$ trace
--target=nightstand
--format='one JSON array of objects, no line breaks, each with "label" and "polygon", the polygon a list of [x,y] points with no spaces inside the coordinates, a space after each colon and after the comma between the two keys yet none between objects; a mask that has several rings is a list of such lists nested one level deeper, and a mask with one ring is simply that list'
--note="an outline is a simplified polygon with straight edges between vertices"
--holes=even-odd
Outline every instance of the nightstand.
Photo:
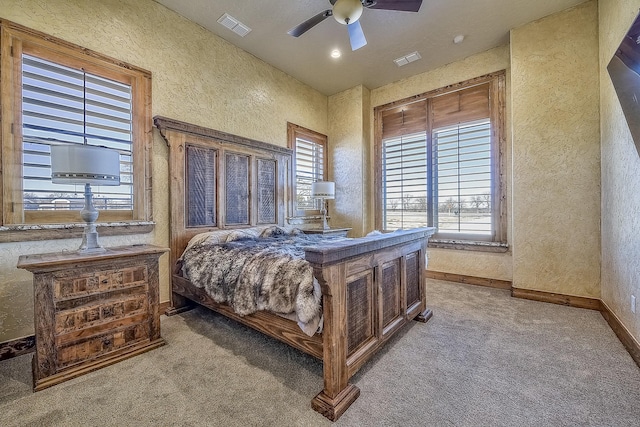
[{"label": "nightstand", "polygon": [[33,272],[36,350],[33,360],[33,370],[34,392],[43,389],[91,371],[156,348],[164,344],[160,334],[159,303],[159,278],[158,259],[167,249],[149,245],[136,245],[110,248],[101,253],[80,255],[76,252],[66,252],[20,256],[17,267]]},{"label": "nightstand", "polygon": [[307,229],[301,230],[306,234],[320,234],[327,237],[346,237],[351,228],[335,228],[331,229]]}]

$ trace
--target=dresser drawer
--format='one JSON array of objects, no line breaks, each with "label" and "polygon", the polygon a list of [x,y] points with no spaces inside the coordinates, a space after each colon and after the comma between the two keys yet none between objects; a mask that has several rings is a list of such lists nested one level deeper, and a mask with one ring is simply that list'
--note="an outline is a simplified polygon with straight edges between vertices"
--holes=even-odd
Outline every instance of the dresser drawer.
[{"label": "dresser drawer", "polygon": [[148,278],[147,265],[133,265],[133,266],[116,269],[111,269],[94,272],[90,272],[83,274],[77,274],[67,271],[54,274],[54,299],[58,300],[70,298],[75,298],[87,295],[101,293],[137,285],[147,282]]},{"label": "dresser drawer", "polygon": [[106,324],[122,318],[133,316],[144,313],[148,313],[148,299],[145,286],[140,286],[137,292],[127,293],[103,300],[98,300],[88,304],[85,304],[75,307],[71,303],[69,308],[60,310],[55,313],[55,334],[58,335]]},{"label": "dresser drawer", "polygon": [[83,362],[100,357],[140,342],[148,341],[149,335],[148,324],[142,323],[133,325],[117,330],[111,330],[103,334],[92,337],[65,345],[59,347],[57,354],[57,365],[58,369],[64,369],[74,364]]}]

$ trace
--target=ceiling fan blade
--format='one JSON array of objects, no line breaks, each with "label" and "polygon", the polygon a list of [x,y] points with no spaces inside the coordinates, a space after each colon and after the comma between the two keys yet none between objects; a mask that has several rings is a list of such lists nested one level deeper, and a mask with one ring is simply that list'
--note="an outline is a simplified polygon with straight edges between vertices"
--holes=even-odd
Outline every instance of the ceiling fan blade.
[{"label": "ceiling fan blade", "polygon": [[332,10],[328,9],[316,15],[302,23],[292,28],[288,32],[288,34],[293,36],[298,37],[306,32],[318,24],[326,19],[327,17],[332,16]]},{"label": "ceiling fan blade", "polygon": [[354,51],[366,45],[367,43],[359,20],[355,22],[347,25],[348,30],[352,49]]},{"label": "ceiling fan blade", "polygon": [[377,0],[370,6],[367,5],[367,0],[362,4],[366,7],[373,9],[379,9],[401,11],[414,12],[418,12],[422,4],[422,0]]}]

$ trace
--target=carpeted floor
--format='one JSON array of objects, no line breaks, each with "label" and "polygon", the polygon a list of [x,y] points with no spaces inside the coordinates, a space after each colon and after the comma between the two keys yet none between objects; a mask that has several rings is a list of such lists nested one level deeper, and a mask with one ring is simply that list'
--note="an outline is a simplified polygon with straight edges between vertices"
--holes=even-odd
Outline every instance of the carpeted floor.
[{"label": "carpeted floor", "polygon": [[[428,289],[429,306],[435,315],[427,324],[413,323],[396,337],[351,380],[361,389],[361,396],[335,425],[347,426],[640,426],[640,371],[598,312],[510,298],[507,291],[429,280]],[[310,401],[322,387],[321,362],[202,308],[162,320],[162,334],[168,345],[37,393],[31,391],[30,355],[0,362],[0,426],[10,426],[327,426],[332,424],[310,408]]]}]

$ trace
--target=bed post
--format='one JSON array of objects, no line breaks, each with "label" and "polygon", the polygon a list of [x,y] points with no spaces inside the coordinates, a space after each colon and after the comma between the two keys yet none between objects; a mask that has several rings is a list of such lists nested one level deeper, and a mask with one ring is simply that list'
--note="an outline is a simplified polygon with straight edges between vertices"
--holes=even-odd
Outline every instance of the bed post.
[{"label": "bed post", "polygon": [[360,388],[348,383],[349,375],[347,363],[346,299],[347,299],[345,266],[343,262],[322,268],[314,267],[314,275],[318,280],[322,289],[324,313],[323,340],[323,366],[324,388],[311,402],[312,408],[332,421],[336,421],[360,395]]}]

